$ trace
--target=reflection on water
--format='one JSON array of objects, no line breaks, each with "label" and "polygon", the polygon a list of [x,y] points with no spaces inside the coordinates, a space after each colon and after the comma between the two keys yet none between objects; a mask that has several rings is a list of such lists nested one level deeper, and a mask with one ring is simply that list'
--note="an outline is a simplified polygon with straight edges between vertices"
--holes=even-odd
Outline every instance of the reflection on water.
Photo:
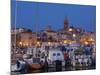
[{"label": "reflection on water", "polygon": [[[52,72],[65,71],[71,71],[82,70],[86,70],[95,69],[95,67],[82,67],[76,66],[78,67],[70,67],[64,68],[66,67],[58,68],[49,68],[45,70],[42,70],[43,73],[44,72]],[[41,69],[40,71],[37,72],[41,72]]]},{"label": "reflection on water", "polygon": [[[91,66],[85,67],[87,66],[83,67],[80,67],[78,66],[74,67],[70,66],[68,67],[64,68],[66,67],[56,68],[51,67],[53,68],[46,68],[37,70],[33,70],[29,73],[41,73],[52,72],[56,72],[67,71],[71,71],[84,70],[88,70],[95,69],[95,66]],[[12,75],[14,75],[21,74],[19,72],[12,72]],[[28,73],[28,72],[27,71],[27,73]]]}]

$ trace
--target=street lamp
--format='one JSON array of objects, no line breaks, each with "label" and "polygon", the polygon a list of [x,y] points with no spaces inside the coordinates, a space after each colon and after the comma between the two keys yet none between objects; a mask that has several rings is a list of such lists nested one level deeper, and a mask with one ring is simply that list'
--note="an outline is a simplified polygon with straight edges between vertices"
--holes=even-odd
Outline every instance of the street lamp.
[{"label": "street lamp", "polygon": [[37,46],[40,47],[40,43],[41,42],[37,41]]},{"label": "street lamp", "polygon": [[20,41],[19,44],[20,47],[24,44]]},{"label": "street lamp", "polygon": [[66,40],[64,40],[64,44],[67,44],[68,41]]},{"label": "street lamp", "polygon": [[92,38],[90,38],[89,41],[94,41],[94,39]]},{"label": "street lamp", "polygon": [[86,45],[90,44],[86,41],[83,43]]},{"label": "street lamp", "polygon": [[22,42],[19,42],[20,45],[22,45]]},{"label": "street lamp", "polygon": [[72,32],[73,30],[74,29],[70,28],[69,31]]},{"label": "street lamp", "polygon": [[51,45],[51,42],[48,42],[48,45]]},{"label": "street lamp", "polygon": [[40,43],[38,40],[37,44],[39,45]]},{"label": "street lamp", "polygon": [[76,37],[76,34],[73,34],[73,37]]}]

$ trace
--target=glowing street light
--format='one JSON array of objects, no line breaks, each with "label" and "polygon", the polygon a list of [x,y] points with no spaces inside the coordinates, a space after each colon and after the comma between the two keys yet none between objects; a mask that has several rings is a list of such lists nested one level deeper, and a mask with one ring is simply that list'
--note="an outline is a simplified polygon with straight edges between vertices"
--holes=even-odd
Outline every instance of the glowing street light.
[{"label": "glowing street light", "polygon": [[38,40],[37,44],[39,45],[40,43]]},{"label": "glowing street light", "polygon": [[95,41],[91,38],[89,40],[91,41]]},{"label": "glowing street light", "polygon": [[73,30],[74,29],[70,28],[69,31],[72,32]]},{"label": "glowing street light", "polygon": [[83,43],[86,45],[90,44],[86,41]]},{"label": "glowing street light", "polygon": [[22,45],[22,42],[19,42],[19,45]]},{"label": "glowing street light", "polygon": [[40,42],[38,40],[37,45],[38,46],[40,46]]},{"label": "glowing street light", "polygon": [[51,42],[48,42],[48,45],[51,45]]},{"label": "glowing street light", "polygon": [[68,43],[67,42],[67,40],[64,40],[64,44]]},{"label": "glowing street light", "polygon": [[76,37],[76,34],[73,34],[73,37]]}]

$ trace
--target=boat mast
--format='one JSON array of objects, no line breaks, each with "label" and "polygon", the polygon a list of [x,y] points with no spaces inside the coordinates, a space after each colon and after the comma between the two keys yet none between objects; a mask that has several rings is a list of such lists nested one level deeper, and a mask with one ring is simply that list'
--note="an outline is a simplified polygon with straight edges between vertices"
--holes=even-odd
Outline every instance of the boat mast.
[{"label": "boat mast", "polygon": [[37,48],[38,36],[39,26],[38,22],[39,24],[39,9],[38,2],[36,2],[36,26],[35,24],[36,30],[36,46],[35,44],[36,48],[36,58],[38,54]]},{"label": "boat mast", "polygon": [[15,17],[14,22],[15,20],[14,25],[14,39],[15,37],[14,44],[14,48],[13,53],[14,51],[14,56],[15,58],[16,48],[16,43],[17,45],[16,40],[16,31],[17,19],[17,1],[15,0],[15,14],[14,12]]}]

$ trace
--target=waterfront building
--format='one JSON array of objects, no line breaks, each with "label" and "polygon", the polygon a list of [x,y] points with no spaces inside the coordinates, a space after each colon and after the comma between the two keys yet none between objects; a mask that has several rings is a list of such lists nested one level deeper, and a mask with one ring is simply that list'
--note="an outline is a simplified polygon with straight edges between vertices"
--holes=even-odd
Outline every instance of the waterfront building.
[{"label": "waterfront building", "polygon": [[16,47],[14,46],[19,47],[24,47],[33,46],[36,42],[36,33],[33,33],[30,29],[18,28],[14,30],[13,28],[11,31],[11,41],[12,45],[11,43],[12,47]]},{"label": "waterfront building", "polygon": [[86,45],[90,44],[91,45],[95,45],[96,41],[96,37],[94,36],[97,35],[93,32],[85,32],[81,37],[80,41],[81,43]]}]

